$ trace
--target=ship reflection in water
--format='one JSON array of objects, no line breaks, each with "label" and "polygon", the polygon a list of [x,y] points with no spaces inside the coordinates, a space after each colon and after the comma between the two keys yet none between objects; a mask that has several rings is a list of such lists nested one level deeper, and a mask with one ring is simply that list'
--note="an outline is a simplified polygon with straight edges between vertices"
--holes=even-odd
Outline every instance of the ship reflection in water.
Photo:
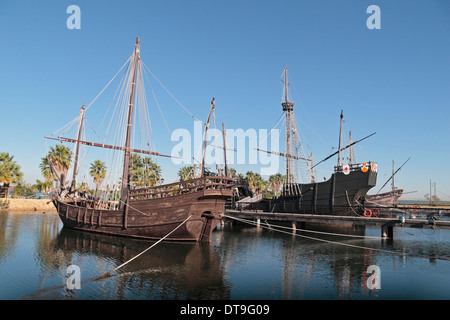
[{"label": "ship reflection in water", "polygon": [[[428,230],[400,229],[391,242],[377,239],[341,238],[328,235],[313,235],[297,231],[297,236],[285,234],[266,229],[227,224],[212,233],[212,243],[160,243],[144,254],[117,271],[114,276],[96,281],[91,280],[108,272],[148,248],[152,242],[101,235],[63,228],[56,214],[16,214],[0,213],[0,299],[106,299],[110,300],[123,299],[203,299],[207,300],[226,299],[273,299],[278,300],[301,299],[450,299],[450,293],[450,247],[449,230]],[[66,272],[69,265],[78,265],[81,273],[81,288],[69,290],[66,285],[68,276]],[[369,288],[367,268],[374,265],[380,269],[380,289]],[[306,235],[350,245],[402,252],[400,255],[302,238],[298,235]],[[341,229],[335,232],[379,237],[379,229]]]}]

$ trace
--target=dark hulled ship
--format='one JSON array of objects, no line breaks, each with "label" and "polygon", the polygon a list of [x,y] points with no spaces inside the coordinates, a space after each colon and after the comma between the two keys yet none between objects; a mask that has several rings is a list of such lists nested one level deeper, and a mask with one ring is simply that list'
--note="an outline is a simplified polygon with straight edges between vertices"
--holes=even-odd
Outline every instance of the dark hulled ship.
[{"label": "dark hulled ship", "polygon": [[[373,162],[343,164],[341,157],[341,152],[349,148],[374,134],[374,133],[362,139],[350,143],[346,146],[342,146],[342,132],[343,114],[341,110],[340,121],[339,147],[337,151],[315,165],[304,154],[300,156],[297,152],[300,149],[296,143],[299,139],[294,117],[294,103],[289,100],[289,86],[287,72],[287,66],[284,70],[284,97],[282,105],[286,122],[286,136],[285,153],[267,151],[258,149],[263,152],[273,153],[286,158],[286,173],[280,196],[273,199],[264,199],[256,204],[252,204],[251,207],[270,212],[280,212],[314,214],[359,215],[365,211],[365,198],[368,191],[376,185],[377,175],[377,164]],[[324,161],[336,155],[338,156],[337,166],[334,167],[334,172],[328,180],[317,182],[315,178],[313,168]],[[294,161],[304,161],[307,165],[310,176],[310,183],[297,183]]]},{"label": "dark hulled ship", "polygon": [[310,214],[358,215],[363,213],[365,206],[365,197],[367,192],[376,185],[377,171],[375,162],[356,164],[351,166],[345,174],[341,167],[336,167],[330,179],[322,182],[315,182],[303,184],[298,183],[294,183],[284,186],[283,190],[283,194],[275,203],[277,212],[290,212]]}]

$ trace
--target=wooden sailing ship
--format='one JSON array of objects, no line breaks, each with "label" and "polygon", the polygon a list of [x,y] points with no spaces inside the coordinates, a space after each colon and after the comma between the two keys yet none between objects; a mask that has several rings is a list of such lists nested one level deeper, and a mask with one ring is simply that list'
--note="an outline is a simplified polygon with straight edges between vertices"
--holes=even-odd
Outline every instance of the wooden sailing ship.
[{"label": "wooden sailing ship", "polygon": [[[165,237],[165,240],[210,242],[211,233],[221,218],[226,200],[232,196],[233,191],[233,180],[225,177],[208,175],[205,169],[205,153],[198,178],[162,185],[131,187],[129,170],[131,153],[141,153],[156,156],[166,156],[155,152],[144,149],[131,148],[132,133],[135,115],[136,89],[142,76],[138,76],[138,70],[142,65],[140,57],[140,42],[138,37],[127,70],[128,88],[123,92],[129,92],[126,121],[126,136],[124,145],[109,145],[102,142],[98,143],[90,142],[81,139],[81,130],[83,123],[85,108],[81,109],[79,129],[76,140],[64,137],[52,138],[61,142],[67,142],[74,143],[76,147],[72,183],[65,183],[65,177],[61,177],[58,191],[53,198],[53,202],[65,227],[105,234],[156,240]],[[100,198],[86,195],[77,190],[75,181],[77,176],[77,165],[80,161],[78,153],[80,145],[85,145],[116,150],[122,152],[123,156],[120,189],[114,194],[120,194],[118,198],[111,200],[106,197]],[[213,98],[209,114],[208,122],[215,104]],[[205,134],[205,149],[208,125],[206,125]]]},{"label": "wooden sailing ship", "polygon": [[[392,175],[385,183],[376,194],[366,196],[366,199],[368,206],[377,207],[381,210],[388,210],[397,207],[397,201],[402,195],[404,191],[403,189],[400,189],[395,186],[395,179],[394,177],[397,172],[400,171],[403,166],[408,162],[410,158],[409,158],[395,171],[395,163],[396,162],[392,161]],[[391,190],[386,192],[380,193],[380,192],[384,187],[391,179]]]},{"label": "wooden sailing ship", "polygon": [[398,199],[402,196],[404,190],[396,188],[396,189],[389,191],[372,195],[367,195],[366,198],[366,202],[368,206],[371,206],[377,208],[383,209],[387,209],[392,208],[397,206]]},{"label": "wooden sailing ship", "polygon": [[[344,147],[342,143],[342,132],[343,114],[341,110],[340,121],[339,150],[313,166],[312,159],[308,159],[304,154],[299,155],[297,151],[301,149],[295,143],[299,139],[294,117],[294,103],[289,100],[289,87],[287,69],[285,65],[284,74],[284,97],[282,105],[286,121],[286,143],[285,153],[267,151],[258,149],[260,151],[277,154],[286,158],[286,173],[281,196],[273,200],[266,199],[259,204],[261,209],[273,212],[289,212],[294,213],[317,214],[355,215],[362,214],[365,208],[365,197],[368,191],[376,185],[377,171],[377,164],[373,162],[368,162],[356,164],[350,163],[345,165],[342,161],[341,152],[366,139],[374,134],[367,136]],[[327,160],[338,154],[338,160],[333,173],[329,179],[321,182],[316,181],[313,169],[320,163]],[[299,183],[296,175],[294,161],[305,161],[310,175],[310,182]]]}]

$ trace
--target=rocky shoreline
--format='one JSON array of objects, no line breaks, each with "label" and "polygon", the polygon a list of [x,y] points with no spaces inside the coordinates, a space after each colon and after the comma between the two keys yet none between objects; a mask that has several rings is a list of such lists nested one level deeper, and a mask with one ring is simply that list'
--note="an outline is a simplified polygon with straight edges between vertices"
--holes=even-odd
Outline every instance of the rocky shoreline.
[{"label": "rocky shoreline", "polygon": [[1,203],[7,205],[0,207],[0,211],[29,212],[31,211],[40,213],[45,212],[56,212],[56,209],[50,199],[27,199],[9,198],[1,199]]}]

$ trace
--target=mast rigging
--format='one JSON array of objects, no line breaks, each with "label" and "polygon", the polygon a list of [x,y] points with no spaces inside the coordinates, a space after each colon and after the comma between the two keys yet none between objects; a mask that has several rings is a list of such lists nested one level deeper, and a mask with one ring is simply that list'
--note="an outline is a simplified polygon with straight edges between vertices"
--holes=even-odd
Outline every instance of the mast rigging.
[{"label": "mast rigging", "polygon": [[[398,169],[394,172],[393,173],[391,176],[383,185],[379,190],[377,193],[378,194],[391,179],[394,179],[394,175],[399,171],[400,171],[405,164],[412,158],[410,156]],[[394,191],[394,183],[392,183],[392,191]],[[394,161],[393,163],[393,169],[394,167]]]},{"label": "mast rigging", "polygon": [[355,144],[360,142],[376,134],[376,132],[373,133],[367,136],[348,145],[343,148],[340,148],[339,151],[337,151],[334,153],[330,155],[316,164],[310,169],[312,169],[321,163],[329,159],[340,152],[341,151],[346,149],[354,145]]},{"label": "mast rigging", "polygon": [[131,152],[131,147],[130,149],[133,122],[134,106],[135,95],[136,79],[138,67],[140,60],[140,38],[137,36],[136,41],[135,48],[132,60],[133,70],[133,74],[131,86],[131,90],[128,109],[128,118],[126,136],[126,141],[124,149],[124,157],[123,170],[121,192],[121,204],[125,204],[128,196],[128,190],[130,186],[129,175],[129,164]]},{"label": "mast rigging", "polygon": [[[291,112],[293,112],[294,107],[294,103],[289,101],[288,93],[288,89],[289,83],[288,84],[287,66],[285,66],[284,71],[284,102],[282,102],[282,109],[285,113],[286,119],[286,155],[290,155],[292,146],[291,143],[291,128],[292,116]],[[291,163],[291,157],[287,156],[286,159],[286,184],[292,184]]]},{"label": "mast rigging", "polygon": [[[100,143],[89,142],[87,141],[74,139],[63,137],[53,138],[55,137],[44,137],[47,139],[56,140],[62,142],[78,143],[81,144],[96,147],[105,148],[123,151],[125,150],[125,147],[111,145]],[[156,152],[138,149],[133,148],[129,148],[130,153],[132,152],[145,154],[164,157],[174,158],[181,159],[181,157],[179,157],[168,155],[163,154]]]},{"label": "mast rigging", "polygon": [[[76,179],[78,162],[79,152],[79,148],[80,144],[78,141],[76,144],[76,149],[74,161],[73,175],[70,190],[72,192],[74,192],[76,188]],[[80,110],[80,116],[79,126],[77,134],[77,140],[81,140],[81,134],[83,126],[83,122],[84,118],[85,108],[84,104],[83,104]]]}]

